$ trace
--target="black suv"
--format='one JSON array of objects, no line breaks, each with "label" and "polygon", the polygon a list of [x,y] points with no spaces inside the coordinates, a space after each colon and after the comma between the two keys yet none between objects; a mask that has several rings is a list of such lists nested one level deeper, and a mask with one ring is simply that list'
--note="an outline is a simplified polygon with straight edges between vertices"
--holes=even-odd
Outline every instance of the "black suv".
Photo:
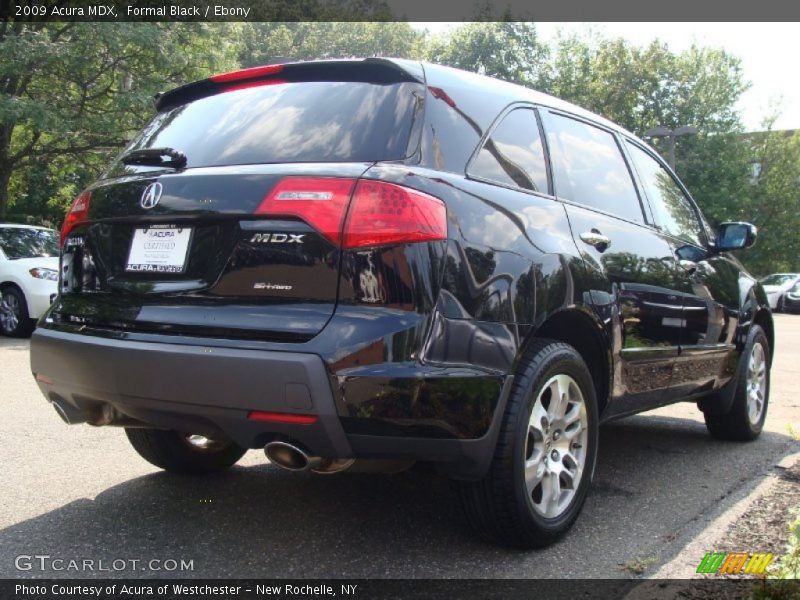
[{"label": "black suv", "polygon": [[207,473],[230,467],[250,448],[264,448],[270,460],[283,468],[328,473],[358,468],[396,472],[420,460],[454,480],[468,519],[485,538],[524,547],[547,545],[568,529],[580,511],[596,465],[599,423],[681,400],[697,401],[713,437],[754,440],[763,428],[768,399],[774,326],[766,297],[758,282],[727,251],[747,247],[756,239],[753,225],[728,222],[712,233],[686,189],[651,148],[613,123],[557,99],[512,84],[445,67],[401,60],[369,59],[273,65],[226,73],[157,96],[157,114],[96,183],[77,197],[63,227],[59,297],[39,324],[31,343],[31,368],[43,393],[67,422],[123,426],[133,447],[148,461],[169,471]]}]

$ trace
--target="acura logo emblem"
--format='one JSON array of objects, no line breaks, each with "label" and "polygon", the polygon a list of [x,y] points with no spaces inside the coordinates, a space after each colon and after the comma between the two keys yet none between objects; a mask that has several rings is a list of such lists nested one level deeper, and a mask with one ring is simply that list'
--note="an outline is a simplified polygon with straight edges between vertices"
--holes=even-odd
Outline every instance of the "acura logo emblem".
[{"label": "acura logo emblem", "polygon": [[147,209],[151,209],[159,203],[162,193],[162,184],[158,182],[155,182],[148,185],[143,192],[139,203],[142,208]]}]

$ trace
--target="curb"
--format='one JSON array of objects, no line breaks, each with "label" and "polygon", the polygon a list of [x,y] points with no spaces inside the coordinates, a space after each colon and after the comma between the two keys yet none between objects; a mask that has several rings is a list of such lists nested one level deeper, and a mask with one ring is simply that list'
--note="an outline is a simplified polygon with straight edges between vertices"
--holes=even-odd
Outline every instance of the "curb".
[{"label": "curb", "polygon": [[[698,562],[710,548],[723,538],[731,525],[745,515],[753,503],[765,495],[780,481],[780,477],[775,473],[775,469],[785,470],[792,467],[800,461],[800,452],[783,457],[756,487],[708,525],[671,560],[650,576],[647,579],[693,579],[704,580],[696,572]],[[632,599],[638,597],[633,595],[637,590],[633,590],[627,597]]]},{"label": "curb", "polygon": [[786,456],[780,460],[756,487],[710,523],[671,560],[624,596],[624,600],[664,600],[678,597],[682,591],[693,589],[705,581],[710,581],[696,573],[698,562],[704,554],[724,537],[731,525],[739,519],[748,511],[752,504],[769,492],[781,479],[774,471],[788,469],[800,462],[800,452]]}]

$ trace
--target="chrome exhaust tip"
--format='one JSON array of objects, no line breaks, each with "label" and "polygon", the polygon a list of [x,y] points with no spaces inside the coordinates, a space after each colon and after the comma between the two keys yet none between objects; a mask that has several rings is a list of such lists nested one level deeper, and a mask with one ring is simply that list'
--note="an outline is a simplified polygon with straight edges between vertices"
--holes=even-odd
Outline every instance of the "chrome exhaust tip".
[{"label": "chrome exhaust tip", "polygon": [[88,420],[86,414],[78,408],[74,407],[61,397],[52,393],[48,399],[58,415],[66,424],[71,425],[84,423]]},{"label": "chrome exhaust tip", "polygon": [[55,401],[51,403],[53,407],[61,419],[67,424],[74,424],[74,421],[72,421],[64,408],[59,403]]},{"label": "chrome exhaust tip", "polygon": [[280,467],[290,471],[297,472],[318,468],[322,462],[321,457],[310,456],[303,450],[292,444],[280,441],[274,441],[267,444],[264,448],[265,454],[270,461]]}]

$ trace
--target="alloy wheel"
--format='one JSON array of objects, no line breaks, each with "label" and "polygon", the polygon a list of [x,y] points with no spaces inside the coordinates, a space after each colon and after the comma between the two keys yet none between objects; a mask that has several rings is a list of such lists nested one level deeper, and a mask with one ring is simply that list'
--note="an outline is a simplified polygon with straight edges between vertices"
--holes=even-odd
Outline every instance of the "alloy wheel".
[{"label": "alloy wheel", "polygon": [[11,333],[19,326],[21,307],[18,298],[10,293],[3,296],[2,303],[0,307],[0,325],[5,333]]},{"label": "alloy wheel", "polygon": [[584,396],[577,382],[570,375],[558,374],[549,379],[542,388],[534,404],[529,422],[525,451],[525,479],[528,496],[536,513],[548,519],[560,517],[568,508],[577,491],[584,473],[587,454],[588,432],[588,420]]},{"label": "alloy wheel", "polygon": [[767,372],[766,357],[763,346],[758,342],[753,345],[748,362],[746,380],[747,406],[748,420],[754,425],[760,421],[764,410],[766,394],[767,380]]}]

